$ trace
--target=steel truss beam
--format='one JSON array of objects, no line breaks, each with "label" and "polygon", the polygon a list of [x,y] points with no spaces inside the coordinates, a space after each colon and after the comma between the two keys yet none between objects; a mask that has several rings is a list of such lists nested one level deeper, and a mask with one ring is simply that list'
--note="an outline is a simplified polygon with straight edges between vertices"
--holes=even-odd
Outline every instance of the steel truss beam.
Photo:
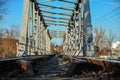
[{"label": "steel truss beam", "polygon": [[70,3],[74,4],[75,5],[77,3],[65,0],[57,0],[60,1]]},{"label": "steel truss beam", "polygon": [[47,11],[41,10],[40,9],[41,13],[47,13],[56,14],[68,16],[72,16],[71,15],[62,13],[54,12]]},{"label": "steel truss beam", "polygon": [[54,19],[59,19],[68,20],[70,19],[65,18],[61,18],[53,17],[45,15],[41,15],[44,17]]},{"label": "steel truss beam", "polygon": [[[35,55],[36,52],[40,53],[38,54],[43,54],[48,53],[48,52],[50,49],[50,36],[49,36],[45,27],[44,20],[41,15],[40,12],[41,11],[37,8],[36,1],[37,0],[31,1],[33,0],[24,0],[23,16],[22,21],[22,25],[20,33],[19,43],[23,43],[21,44],[19,44],[18,47],[17,56],[22,56],[23,54],[30,55]],[[26,45],[21,45],[24,44]],[[29,45],[31,46],[28,46]]]},{"label": "steel truss beam", "polygon": [[[73,13],[66,12],[68,13],[60,12],[58,13],[61,14],[65,14],[66,15],[74,13],[72,12]],[[45,15],[54,15],[51,13],[40,12],[43,13]],[[44,9],[43,11],[45,11]],[[63,17],[65,17],[64,15]]]},{"label": "steel truss beam", "polygon": [[46,23],[47,26],[68,26],[64,24],[58,24],[50,23]]},{"label": "steel truss beam", "polygon": [[65,32],[65,30],[49,30],[50,35],[51,37],[60,38],[64,38]]},{"label": "steel truss beam", "polygon": [[54,8],[66,10],[73,11],[72,9],[69,9],[61,7],[52,6],[39,3],[37,4],[42,6]]},{"label": "steel truss beam", "polygon": [[[67,3],[75,4],[77,3],[66,0],[52,0],[48,2],[56,1],[66,2]],[[45,1],[47,2],[49,1]]]},{"label": "steel truss beam", "polygon": [[45,22],[55,22],[64,23],[68,24],[68,22],[60,21],[49,20],[45,20]]},{"label": "steel truss beam", "polygon": [[[77,52],[78,56],[80,54],[76,51],[83,49],[84,56],[86,56],[87,46],[88,46],[87,42],[89,37],[91,36],[84,35],[88,33],[87,29],[92,26],[87,23],[91,23],[89,6],[89,0],[83,0],[87,3],[83,3],[82,0],[81,0],[77,0],[77,3],[69,1],[70,0],[50,0],[53,1],[59,1],[69,3],[74,5],[74,9],[69,7],[57,6],[52,6],[36,2],[38,1],[36,0],[24,0],[25,3],[24,4],[23,16],[21,32],[20,33],[20,43],[26,44],[25,45],[24,47],[23,45],[19,45],[20,49],[21,49],[26,52],[27,51],[35,51],[33,52],[39,51],[36,47],[40,48],[41,49],[40,52],[45,53],[46,53],[45,51],[47,51],[48,41],[50,41],[50,37],[49,37],[46,29],[45,26],[58,26],[56,27],[64,26],[68,28],[67,32],[66,30],[66,35],[64,36],[66,39],[64,44],[65,44],[66,53],[69,55],[75,55]],[[47,11],[43,10],[44,7],[54,9],[52,8],[60,9],[68,11],[67,13],[62,12],[56,12],[48,10]],[[59,14],[57,15],[63,16],[63,18],[56,15],[55,16],[57,17],[55,17],[51,15],[46,15],[49,14]],[[26,46],[27,44],[28,45],[34,46],[32,47],[34,48]],[[31,38],[30,34],[31,36],[30,31],[32,31],[32,36]],[[84,10],[81,9],[85,8],[84,9]],[[75,19],[78,18],[78,20]],[[31,20],[31,21],[29,20],[30,18]],[[67,21],[68,21],[70,22],[66,22]],[[83,13],[83,17],[82,15]],[[67,24],[69,23],[69,25]],[[42,49],[43,51],[41,51]],[[65,18],[66,17],[68,18]],[[82,20],[83,19],[85,20]],[[31,24],[33,25],[30,25]]]}]

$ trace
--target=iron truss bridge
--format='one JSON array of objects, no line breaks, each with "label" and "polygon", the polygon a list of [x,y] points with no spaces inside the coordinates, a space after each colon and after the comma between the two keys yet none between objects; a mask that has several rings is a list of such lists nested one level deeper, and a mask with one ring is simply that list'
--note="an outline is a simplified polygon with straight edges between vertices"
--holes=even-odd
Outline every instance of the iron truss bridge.
[{"label": "iron truss bridge", "polygon": [[62,44],[64,49],[64,53],[63,54],[72,56],[74,55],[78,56],[79,55],[86,56],[86,52],[88,52],[90,46],[92,46],[92,28],[90,12],[89,5],[89,0],[24,0],[23,16],[21,29],[20,32],[20,36],[18,48],[18,54],[16,55],[20,56],[24,54],[29,55],[33,55],[37,53],[38,55],[45,54],[50,54],[50,49],[51,39],[56,38],[61,38],[63,39],[63,43]]},{"label": "iron truss bridge", "polygon": [[[22,24],[21,28],[20,33],[19,43],[17,47],[17,58],[1,59],[0,62],[0,80],[109,80],[114,80],[112,79],[120,80],[119,75],[120,77],[119,69],[120,71],[120,63],[119,61],[109,60],[97,59],[93,57],[91,58],[86,57],[89,53],[93,54],[92,49],[93,49],[92,44],[93,37],[92,36],[92,28],[90,12],[89,0],[24,0],[23,14],[22,19]],[[62,38],[63,40],[62,46],[64,51],[61,55],[56,55],[55,53],[51,53],[51,39],[53,39],[54,38]]]}]

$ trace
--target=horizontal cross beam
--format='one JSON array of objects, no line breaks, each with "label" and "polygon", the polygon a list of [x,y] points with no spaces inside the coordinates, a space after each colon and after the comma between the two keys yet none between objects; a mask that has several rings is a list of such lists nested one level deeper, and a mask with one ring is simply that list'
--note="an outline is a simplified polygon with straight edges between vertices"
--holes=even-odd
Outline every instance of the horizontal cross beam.
[{"label": "horizontal cross beam", "polygon": [[62,13],[53,12],[41,10],[39,11],[46,13],[56,14],[68,16],[72,16],[71,15]]},{"label": "horizontal cross beam", "polygon": [[51,6],[39,3],[38,2],[39,5],[48,7],[60,9],[72,11],[74,10],[66,8],[61,7]]},{"label": "horizontal cross beam", "polygon": [[59,19],[63,20],[61,19],[66,20],[70,20],[66,18],[61,18],[53,17],[45,15],[41,15],[44,17],[54,19]]},{"label": "horizontal cross beam", "polygon": [[64,24],[58,24],[50,23],[46,23],[47,26],[68,26]]},{"label": "horizontal cross beam", "polygon": [[75,4],[77,3],[66,0],[49,0],[51,1],[46,0],[46,2],[58,1],[59,1],[68,3]]},{"label": "horizontal cross beam", "polygon": [[57,0],[60,1],[70,3],[75,4],[77,3],[66,0]]},{"label": "horizontal cross beam", "polygon": [[60,21],[49,20],[45,20],[45,22],[56,22],[68,24],[68,22]]}]

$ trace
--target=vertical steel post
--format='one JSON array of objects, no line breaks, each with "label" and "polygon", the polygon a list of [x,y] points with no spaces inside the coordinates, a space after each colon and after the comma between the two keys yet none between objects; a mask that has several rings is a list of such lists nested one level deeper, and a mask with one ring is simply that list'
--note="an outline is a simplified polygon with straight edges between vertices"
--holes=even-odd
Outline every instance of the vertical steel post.
[{"label": "vertical steel post", "polygon": [[33,43],[32,41],[33,48],[33,52],[35,52],[35,30],[34,32],[35,28],[35,2],[33,2],[32,5],[32,37]]},{"label": "vertical steel post", "polygon": [[83,24],[84,37],[83,41],[84,45],[83,43],[84,46],[83,51],[83,56],[86,56],[87,52],[87,45],[89,44],[88,41],[89,38],[92,33],[92,32],[89,33],[91,27],[92,30],[91,20],[90,11],[89,4],[89,0],[84,0],[83,4],[84,8],[83,12],[84,16],[83,14],[84,19],[83,17],[83,22],[84,26]]},{"label": "vertical steel post", "polygon": [[37,45],[39,56],[41,52],[41,45],[40,47],[41,41],[40,43],[41,36],[40,38],[41,35],[40,30],[41,32],[40,28],[41,24],[40,26],[41,18],[38,10],[38,20],[37,27],[38,25],[37,29],[38,27],[37,34]]},{"label": "vertical steel post", "polygon": [[82,23],[82,3],[80,3],[82,2],[78,3],[78,32],[79,30],[78,35],[78,48],[79,52],[78,50],[78,55],[81,53],[83,44],[83,38],[82,34],[83,36],[82,32],[83,34]]},{"label": "vertical steel post", "polygon": [[50,36],[48,34],[48,30],[46,30],[46,51],[48,55],[50,52]]},{"label": "vertical steel post", "polygon": [[22,24],[20,32],[19,45],[19,49],[18,54],[21,55],[24,53],[27,55],[28,55],[28,46],[29,40],[28,42],[29,38],[28,40],[29,36],[29,30],[28,32],[29,28],[29,19],[30,5],[30,0],[24,0],[23,14],[22,17]]}]

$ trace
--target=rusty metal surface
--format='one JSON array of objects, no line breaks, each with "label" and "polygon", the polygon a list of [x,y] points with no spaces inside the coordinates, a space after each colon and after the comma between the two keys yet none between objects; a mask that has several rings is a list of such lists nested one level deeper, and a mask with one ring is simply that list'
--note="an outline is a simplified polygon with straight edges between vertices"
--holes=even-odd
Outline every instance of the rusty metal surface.
[{"label": "rusty metal surface", "polygon": [[[38,71],[40,67],[37,68],[37,66],[43,66],[39,64],[38,63],[46,61],[50,61],[51,58],[49,58],[54,56],[47,57],[49,56],[44,57],[40,56],[35,58],[35,56],[33,57],[31,57],[31,61],[29,56],[29,58],[24,58],[24,60],[20,60],[16,58],[9,60],[11,59],[5,60],[1,60],[0,63],[0,79],[4,79],[11,80],[11,79],[16,80],[44,80],[42,79],[47,80],[78,80],[109,80],[118,80],[120,79],[119,75],[120,77],[119,69],[120,71],[120,65],[118,61],[117,62],[109,61],[94,59],[75,59],[70,58],[70,59],[67,57],[67,59],[60,58],[58,59],[61,59],[61,64],[67,61],[67,63],[62,65],[60,65],[63,69],[62,68],[61,74],[57,75],[51,74],[46,76],[45,74],[40,74],[38,75],[34,72],[33,67],[34,66],[36,66],[36,68]],[[33,70],[33,75],[30,75],[29,72],[32,72]],[[34,63],[33,65],[32,61],[35,62],[36,62],[36,64]],[[70,67],[74,65],[72,64],[76,64],[75,65],[74,67]],[[50,62],[51,66],[53,63]],[[53,64],[55,65],[58,63]],[[32,62],[31,63],[31,64],[28,63]],[[73,60],[69,60],[71,59]],[[49,66],[48,64],[47,66]],[[56,74],[58,74],[57,72]],[[64,70],[65,69],[67,70]]]}]

